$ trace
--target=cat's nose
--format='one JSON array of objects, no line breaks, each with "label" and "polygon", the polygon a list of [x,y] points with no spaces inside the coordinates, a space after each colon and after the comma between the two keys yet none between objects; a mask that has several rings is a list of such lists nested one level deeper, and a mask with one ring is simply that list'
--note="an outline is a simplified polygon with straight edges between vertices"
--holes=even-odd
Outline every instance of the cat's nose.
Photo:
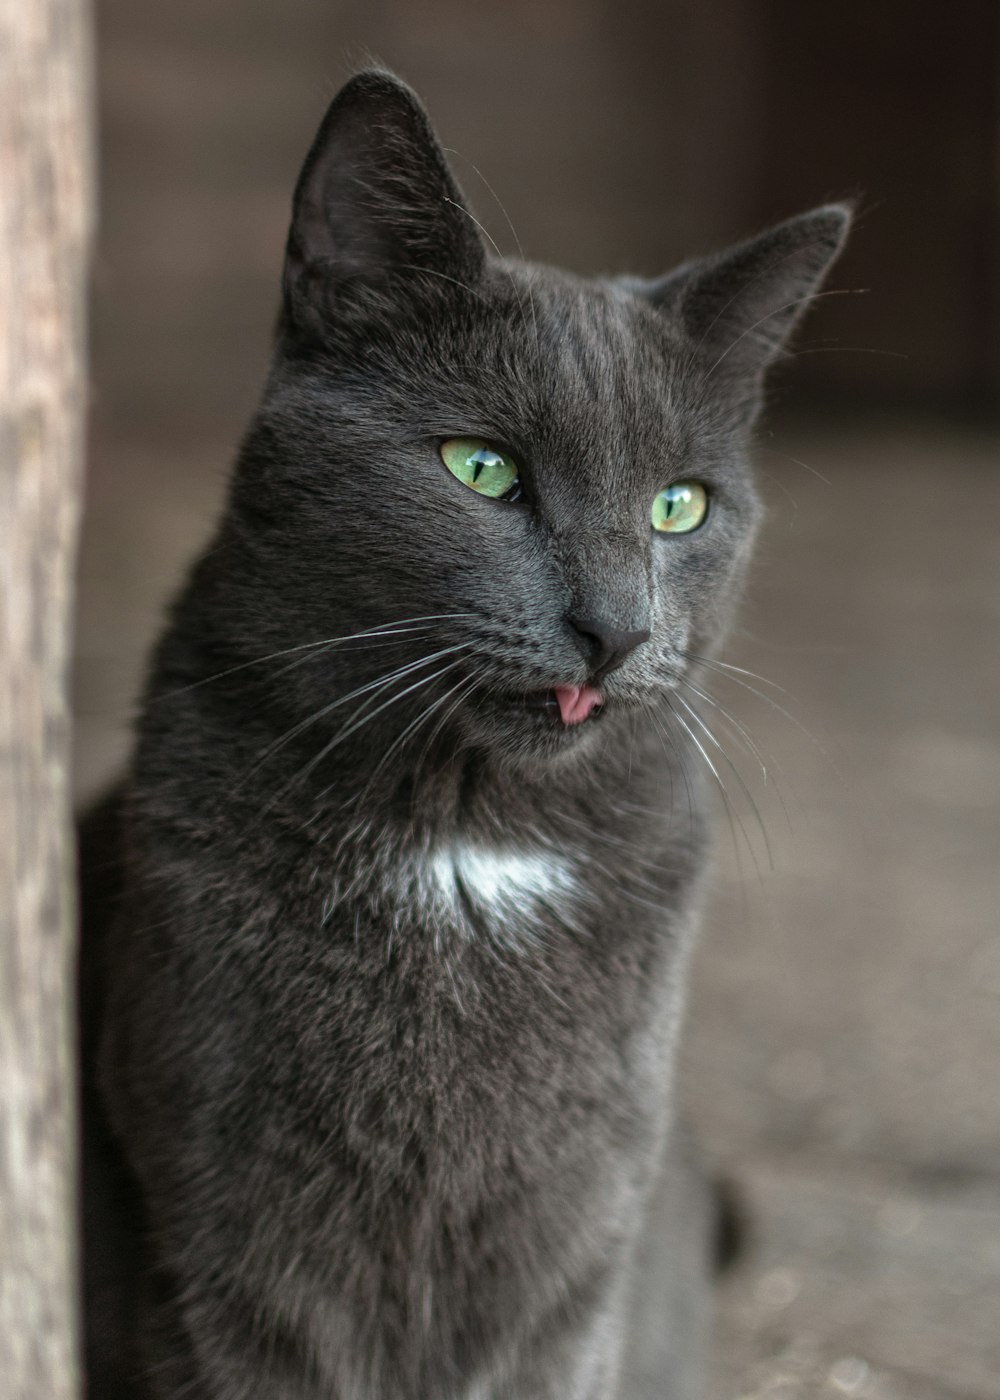
[{"label": "cat's nose", "polygon": [[599,679],[620,666],[635,649],[649,640],[651,631],[647,628],[639,630],[625,630],[600,619],[571,617],[567,619],[574,631],[578,645],[592,669],[594,680]]}]

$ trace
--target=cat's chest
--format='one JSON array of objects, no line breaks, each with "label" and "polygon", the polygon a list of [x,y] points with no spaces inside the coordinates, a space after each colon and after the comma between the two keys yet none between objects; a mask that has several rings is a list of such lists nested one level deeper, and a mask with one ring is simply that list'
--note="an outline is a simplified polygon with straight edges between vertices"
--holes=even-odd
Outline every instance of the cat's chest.
[{"label": "cat's chest", "polygon": [[[320,863],[310,858],[310,880],[292,879],[286,888],[301,893],[308,883],[308,898],[285,906],[297,924],[303,919],[320,936],[304,938],[303,946],[324,948],[329,935],[334,956],[368,965],[388,965],[402,957],[411,969],[413,988],[450,984],[457,972],[476,981],[482,974],[482,960],[502,954],[508,977],[532,983],[540,965],[563,968],[571,981],[577,977],[577,964],[586,964],[585,982],[597,974],[606,955],[620,968],[629,968],[650,942],[661,942],[687,906],[701,863],[699,850],[690,843],[606,837],[583,828],[558,832],[512,821],[499,837],[461,831],[418,843],[401,840],[386,830],[377,842],[316,882]],[[313,901],[321,893],[321,910]]]},{"label": "cat's chest", "polygon": [[456,838],[422,852],[387,861],[383,867],[380,896],[391,922],[404,921],[422,928],[439,941],[449,936],[467,939],[486,937],[512,950],[545,935],[552,928],[579,921],[592,903],[585,856],[577,850],[559,851],[550,846]]}]

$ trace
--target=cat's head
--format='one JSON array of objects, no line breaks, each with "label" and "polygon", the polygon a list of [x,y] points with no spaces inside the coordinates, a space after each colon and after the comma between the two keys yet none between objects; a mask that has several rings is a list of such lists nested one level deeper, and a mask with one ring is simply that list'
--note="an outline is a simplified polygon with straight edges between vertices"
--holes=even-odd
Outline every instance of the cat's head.
[{"label": "cat's head", "polygon": [[[413,666],[381,693],[409,721],[420,716],[497,754],[524,757],[580,751],[594,727],[655,703],[697,655],[713,647],[728,623],[759,513],[745,452],[766,372],[839,249],[850,214],[837,204],[809,212],[723,254],[688,263],[657,282],[629,278],[588,280],[497,256],[464,202],[421,105],[395,77],[374,70],[354,77],[333,101],[306,161],[294,197],[277,353],[264,399],[243,450],[232,505],[254,564],[245,580],[268,640],[292,647],[343,633],[408,626]],[[388,670],[384,651],[350,656],[350,682]],[[300,668],[299,678],[332,676],[321,668]]]}]

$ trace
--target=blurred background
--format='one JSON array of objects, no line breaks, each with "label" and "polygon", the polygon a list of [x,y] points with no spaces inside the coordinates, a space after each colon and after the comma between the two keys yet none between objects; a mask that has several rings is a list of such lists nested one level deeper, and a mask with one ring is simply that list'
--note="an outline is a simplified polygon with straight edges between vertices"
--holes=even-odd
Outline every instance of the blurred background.
[{"label": "blurred background", "polygon": [[988,0],[947,7],[855,0],[819,7],[796,0],[506,0],[506,4],[388,0],[97,1],[102,196],[92,315],[93,400],[75,675],[77,791],[82,802],[122,766],[131,704],[164,601],[211,526],[232,454],[265,374],[291,184],[326,103],[349,73],[373,57],[391,65],[423,94],[476,212],[507,252],[517,236],[527,256],[587,271],[657,272],[830,197],[856,196],[861,213],[850,250],[777,380],[757,459],[770,512],[743,620],[727,658],[747,670],[704,714],[731,757],[718,763],[730,795],[720,806],[717,886],[696,968],[683,1075],[690,1114],[717,1167],[734,1182],[746,1228],[744,1251],[722,1284],[713,1400],[848,1395],[894,1400],[996,1400],[1000,1393],[1000,644],[1000,430],[1000,5]]}]

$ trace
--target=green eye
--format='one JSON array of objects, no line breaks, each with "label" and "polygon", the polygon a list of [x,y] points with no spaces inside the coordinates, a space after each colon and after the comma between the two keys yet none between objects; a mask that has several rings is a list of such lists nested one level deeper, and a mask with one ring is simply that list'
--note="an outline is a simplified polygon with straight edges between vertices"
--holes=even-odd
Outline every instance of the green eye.
[{"label": "green eye", "polygon": [[444,465],[459,481],[481,494],[494,499],[505,497],[516,500],[519,477],[517,465],[509,455],[478,438],[454,438],[442,443],[439,450]]},{"label": "green eye", "polygon": [[693,531],[705,520],[708,507],[707,493],[702,485],[696,482],[677,482],[658,494],[652,503],[651,520],[653,528],[659,532],[670,533],[685,533]]}]

